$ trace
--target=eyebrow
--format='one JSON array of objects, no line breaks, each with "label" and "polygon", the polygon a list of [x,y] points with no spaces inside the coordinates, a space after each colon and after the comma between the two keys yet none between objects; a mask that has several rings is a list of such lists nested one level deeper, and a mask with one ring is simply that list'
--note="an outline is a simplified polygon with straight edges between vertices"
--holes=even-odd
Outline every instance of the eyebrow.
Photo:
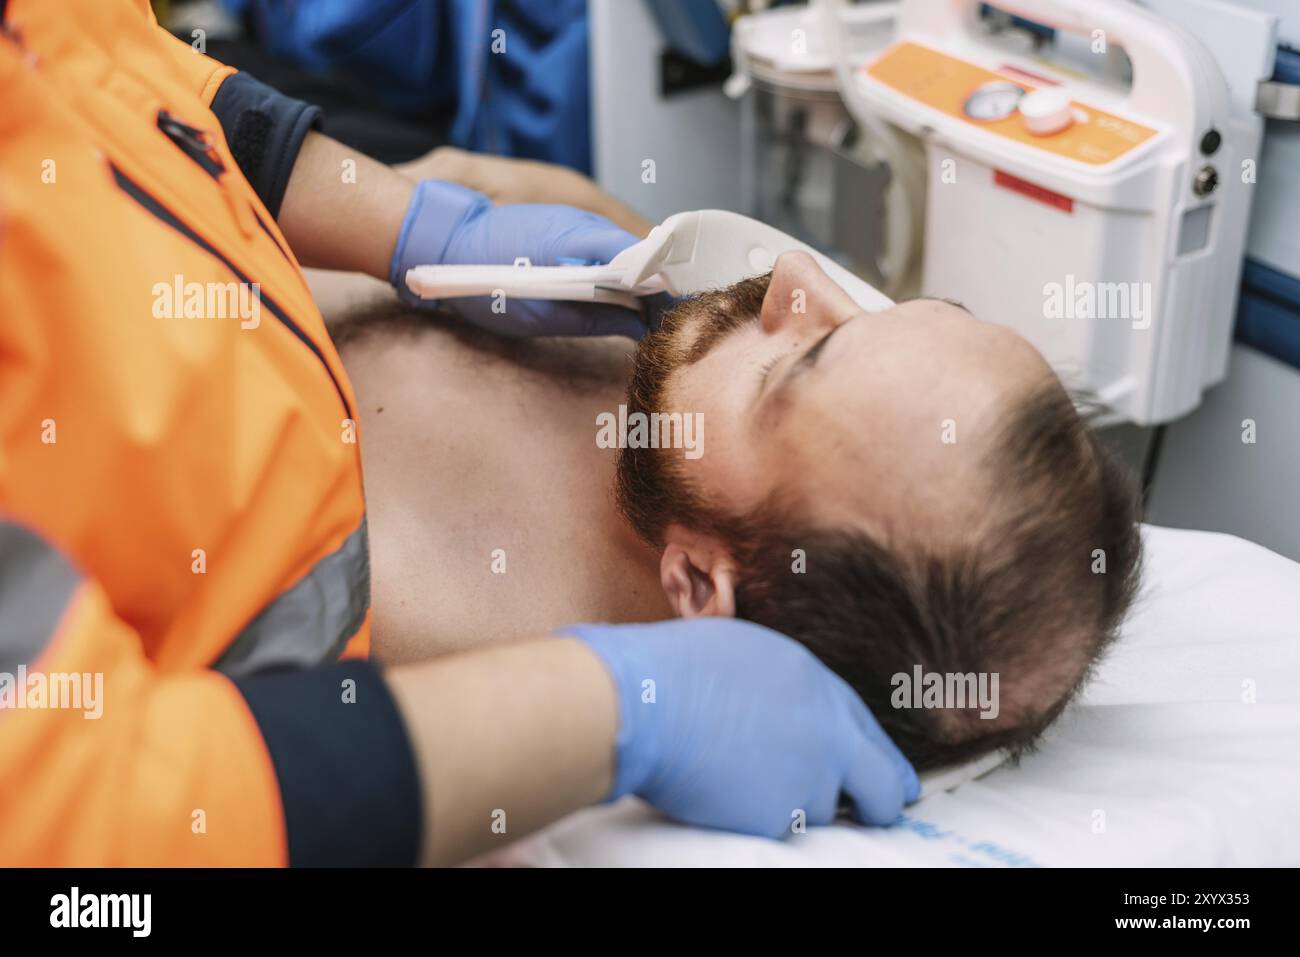
[{"label": "eyebrow", "polygon": [[945,297],[929,296],[914,296],[902,300],[898,300],[896,304],[901,304],[906,302],[921,301],[939,301],[955,307],[965,312],[969,315],[974,315],[969,308],[959,301]]}]

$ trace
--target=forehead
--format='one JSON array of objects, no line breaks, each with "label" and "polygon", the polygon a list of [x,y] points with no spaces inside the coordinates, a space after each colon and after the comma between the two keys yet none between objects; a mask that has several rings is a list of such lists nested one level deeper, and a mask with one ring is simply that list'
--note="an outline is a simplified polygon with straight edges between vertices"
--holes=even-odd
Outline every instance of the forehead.
[{"label": "forehead", "polygon": [[827,356],[824,368],[791,391],[789,399],[756,422],[755,434],[766,434],[773,480],[798,494],[818,518],[830,522],[861,521],[877,526],[892,519],[920,528],[967,522],[986,479],[980,466],[1010,407],[1047,368],[1034,350],[1011,330],[978,320],[948,302],[916,299],[885,311],[851,318],[835,338],[839,354]]},{"label": "forehead", "polygon": [[976,318],[961,305],[940,299],[920,298],[901,302],[887,310],[862,315],[868,327],[858,341],[862,348],[861,361],[873,366],[896,367],[919,371],[929,368],[937,374],[931,386],[949,386],[956,390],[976,389],[989,384],[1004,384],[1050,371],[1043,359],[1029,343],[1010,328]]}]

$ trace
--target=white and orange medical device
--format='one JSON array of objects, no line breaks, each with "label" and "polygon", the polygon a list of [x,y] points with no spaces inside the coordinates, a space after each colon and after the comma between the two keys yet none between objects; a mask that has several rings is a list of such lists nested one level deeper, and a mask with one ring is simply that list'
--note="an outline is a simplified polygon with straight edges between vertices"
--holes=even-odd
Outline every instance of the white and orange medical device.
[{"label": "white and orange medical device", "polygon": [[[1187,30],[1126,0],[998,0],[997,9],[1054,35],[1069,35],[1096,59],[1097,69],[1070,69],[997,41],[979,16],[979,0],[902,0],[894,42],[864,63],[843,64],[839,74],[845,104],[862,125],[921,140],[927,166],[920,292],[959,300],[981,318],[1012,326],[1033,342],[1069,384],[1091,393],[1119,418],[1143,425],[1171,421],[1196,407],[1204,390],[1225,377],[1251,198],[1250,162],[1258,155],[1263,121],[1247,107],[1231,103],[1228,84],[1215,56]],[[826,16],[834,17],[838,4],[823,2]]]}]

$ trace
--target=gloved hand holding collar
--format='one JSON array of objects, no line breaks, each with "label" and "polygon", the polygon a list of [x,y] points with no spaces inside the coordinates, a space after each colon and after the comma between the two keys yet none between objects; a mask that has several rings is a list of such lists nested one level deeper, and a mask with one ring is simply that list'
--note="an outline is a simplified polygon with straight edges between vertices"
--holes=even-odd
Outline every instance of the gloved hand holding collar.
[{"label": "gloved hand holding collar", "polygon": [[828,824],[836,817],[841,792],[847,795],[860,822],[882,825],[895,821],[905,802],[917,800],[921,788],[915,772],[854,691],[799,643],[763,626],[732,618],[707,617],[650,624],[572,626],[563,630],[585,642],[604,663],[615,684],[619,706],[615,779],[609,801],[633,793],[680,822],[773,837],[787,836],[797,820],[812,825]]},{"label": "gloved hand holding collar", "polygon": [[[438,303],[416,297],[405,285],[406,270],[421,265],[513,264],[523,259],[536,266],[600,264],[607,262],[638,239],[601,216],[564,205],[530,204],[494,206],[488,198],[475,190],[442,180],[423,180],[416,187],[394,250],[389,278],[403,300],[412,306],[429,307]],[[621,307],[591,303],[505,299],[457,299],[453,309],[467,321],[496,334],[515,337],[565,335],[619,335],[639,339],[646,330],[641,316]]]}]

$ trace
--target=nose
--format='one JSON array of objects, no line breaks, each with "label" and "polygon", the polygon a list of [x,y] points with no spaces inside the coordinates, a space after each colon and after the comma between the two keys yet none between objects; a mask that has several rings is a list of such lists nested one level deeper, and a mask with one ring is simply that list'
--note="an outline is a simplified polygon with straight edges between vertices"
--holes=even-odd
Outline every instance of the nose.
[{"label": "nose", "polygon": [[855,302],[825,273],[812,256],[803,251],[794,250],[783,253],[776,259],[760,316],[762,329],[769,334],[785,330],[813,333],[819,330],[825,331],[852,317],[858,310]]}]

